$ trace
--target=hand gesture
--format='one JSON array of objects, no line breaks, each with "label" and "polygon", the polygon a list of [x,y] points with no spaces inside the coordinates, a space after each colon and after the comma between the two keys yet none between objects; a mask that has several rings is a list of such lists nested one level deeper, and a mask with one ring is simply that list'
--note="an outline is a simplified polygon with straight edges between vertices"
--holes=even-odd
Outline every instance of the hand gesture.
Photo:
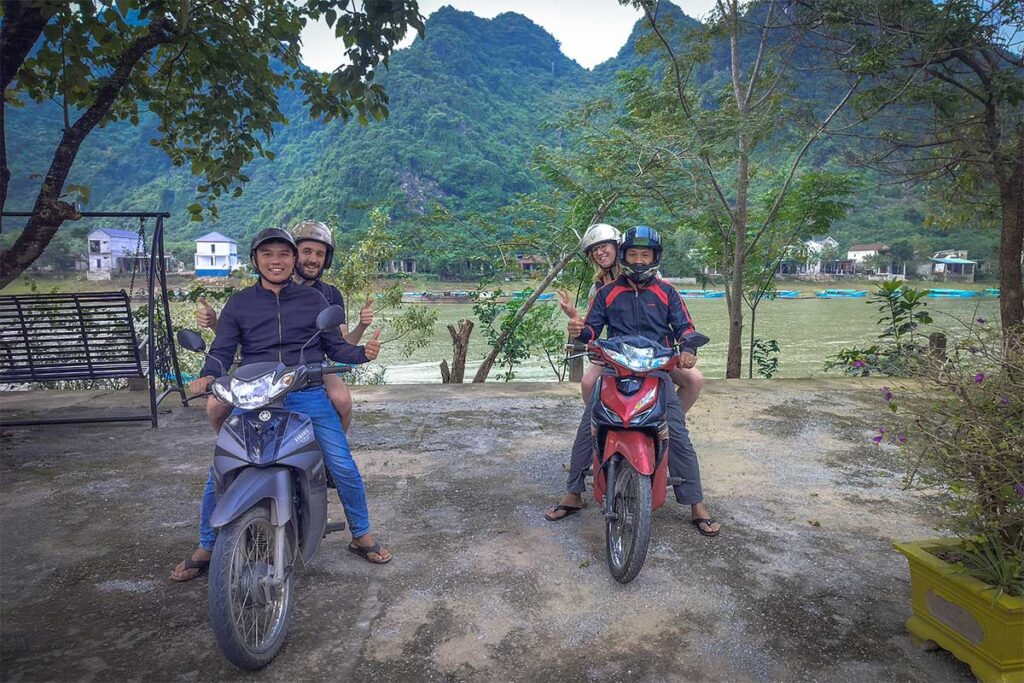
[{"label": "hand gesture", "polygon": [[195,379],[188,384],[187,393],[192,396],[196,396],[204,393],[208,391],[210,384],[216,379],[212,376],[204,376]]},{"label": "hand gesture", "polygon": [[204,297],[200,297],[198,301],[198,307],[196,313],[196,318],[197,324],[202,328],[215,329],[217,321],[217,313]]},{"label": "hand gesture", "polygon": [[695,355],[691,353],[687,352],[682,352],[679,357],[679,366],[686,369],[694,367],[696,363],[697,359]]},{"label": "hand gesture", "polygon": [[365,327],[369,327],[373,322],[373,312],[372,308],[373,300],[371,296],[366,302],[359,312],[359,324]]},{"label": "hand gesture", "polygon": [[571,339],[576,339],[582,333],[584,326],[584,321],[577,316],[570,319],[567,326],[568,334]]},{"label": "hand gesture", "polygon": [[557,293],[559,300],[559,304],[561,309],[570,320],[573,319],[580,318],[577,310],[573,304],[570,293],[564,289],[558,289]]},{"label": "hand gesture", "polygon": [[364,347],[364,352],[368,361],[375,360],[378,356],[380,351],[381,345],[379,338],[381,331],[379,327],[374,334],[370,341],[368,341]]}]

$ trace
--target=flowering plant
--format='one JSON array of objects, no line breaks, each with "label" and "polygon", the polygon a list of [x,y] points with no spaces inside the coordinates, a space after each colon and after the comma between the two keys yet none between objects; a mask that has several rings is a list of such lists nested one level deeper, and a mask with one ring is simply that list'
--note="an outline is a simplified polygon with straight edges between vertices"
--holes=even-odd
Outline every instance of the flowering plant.
[{"label": "flowering plant", "polygon": [[937,359],[924,366],[924,381],[904,386],[883,387],[882,396],[894,418],[889,426],[881,426],[872,441],[898,448],[906,458],[905,488],[918,487],[936,496],[949,516],[949,525],[963,541],[958,551],[945,558],[996,589],[998,594],[1024,595],[1024,400],[1024,328],[1003,334],[973,325],[945,361]]}]

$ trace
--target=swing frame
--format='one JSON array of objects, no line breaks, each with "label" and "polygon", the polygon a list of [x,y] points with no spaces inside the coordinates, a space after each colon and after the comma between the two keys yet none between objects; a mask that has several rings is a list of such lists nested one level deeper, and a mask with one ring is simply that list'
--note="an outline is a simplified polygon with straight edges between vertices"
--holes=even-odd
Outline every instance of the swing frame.
[{"label": "swing frame", "polygon": [[[140,378],[143,374],[148,375],[149,413],[101,417],[79,417],[0,421],[4,427],[81,423],[98,423],[132,421],[149,421],[153,429],[158,426],[157,406],[171,393],[176,392],[180,394],[183,407],[189,405],[178,361],[170,312],[166,275],[166,263],[164,245],[164,219],[171,217],[169,212],[80,212],[81,218],[136,218],[142,222],[148,219],[156,219],[151,244],[147,282],[147,313],[146,334],[147,372],[124,372],[123,378]],[[170,386],[158,396],[156,382],[157,366],[157,355],[156,334],[165,335],[171,363],[171,368],[176,385]],[[156,288],[158,284],[161,291],[160,302],[163,312],[163,329],[156,330]],[[62,375],[57,372],[48,374],[47,380],[82,379],[81,373]],[[0,217],[32,217],[32,212],[1,212]],[[15,299],[15,306],[28,297],[9,295],[3,298]],[[138,260],[136,253],[132,276],[134,281]],[[65,295],[73,301],[81,294],[72,293]],[[18,305],[18,314],[24,324],[23,313]],[[130,300],[128,314],[131,319]],[[138,340],[133,339],[133,343],[138,344]],[[144,228],[140,224],[140,233]]]}]

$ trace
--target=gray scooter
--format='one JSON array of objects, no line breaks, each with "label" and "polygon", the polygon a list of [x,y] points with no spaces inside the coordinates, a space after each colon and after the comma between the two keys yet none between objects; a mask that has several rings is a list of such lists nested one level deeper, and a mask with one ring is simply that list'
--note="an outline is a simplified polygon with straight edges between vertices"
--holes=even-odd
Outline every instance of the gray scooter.
[{"label": "gray scooter", "polygon": [[[345,369],[318,362],[301,363],[290,367],[274,362],[249,363],[213,381],[211,393],[238,409],[225,422],[219,434],[214,456],[217,503],[210,523],[219,531],[211,559],[208,587],[209,616],[216,639],[226,658],[240,668],[255,670],[264,667],[276,656],[285,638],[293,602],[293,567],[298,559],[307,567],[326,532],[344,529],[344,523],[327,525],[327,472],[310,417],[284,409],[284,396],[322,383],[323,374],[344,372]],[[338,328],[344,313],[337,305],[321,311],[316,323],[320,332]],[[180,330],[177,335],[179,346],[205,354],[205,341],[192,330]],[[317,338],[319,331],[303,348]]]}]

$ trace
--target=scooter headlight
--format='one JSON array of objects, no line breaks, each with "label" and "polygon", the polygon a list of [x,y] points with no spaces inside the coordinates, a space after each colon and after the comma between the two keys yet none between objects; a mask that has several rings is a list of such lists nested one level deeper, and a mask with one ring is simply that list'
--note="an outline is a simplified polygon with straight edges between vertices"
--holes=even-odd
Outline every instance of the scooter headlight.
[{"label": "scooter headlight", "polygon": [[215,393],[222,399],[237,407],[244,409],[253,409],[266,405],[284,393],[291,385],[295,378],[295,371],[289,371],[275,380],[276,372],[269,372],[252,380],[245,381],[235,378],[231,378],[229,388],[219,388],[215,383]]}]

